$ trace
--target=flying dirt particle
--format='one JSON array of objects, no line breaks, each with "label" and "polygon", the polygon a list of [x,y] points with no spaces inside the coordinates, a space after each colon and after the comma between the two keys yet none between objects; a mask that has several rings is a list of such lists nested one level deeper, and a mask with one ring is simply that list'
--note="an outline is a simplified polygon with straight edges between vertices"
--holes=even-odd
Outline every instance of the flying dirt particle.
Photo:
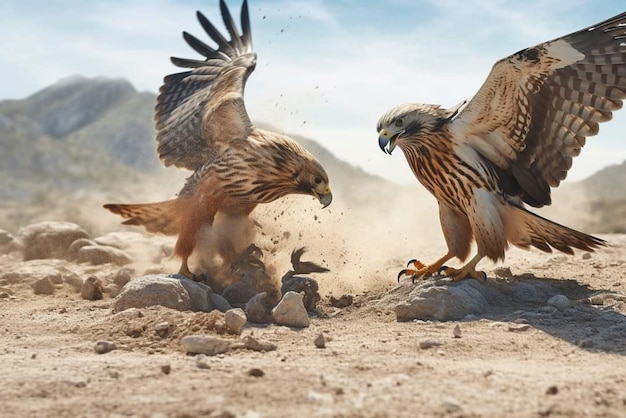
[{"label": "flying dirt particle", "polygon": [[553,386],[548,387],[546,391],[546,395],[554,395],[558,394],[558,387],[555,385],[551,385]]},{"label": "flying dirt particle", "polygon": [[171,373],[171,365],[169,364],[164,364],[166,365],[161,365],[160,369],[163,374],[168,375]]}]

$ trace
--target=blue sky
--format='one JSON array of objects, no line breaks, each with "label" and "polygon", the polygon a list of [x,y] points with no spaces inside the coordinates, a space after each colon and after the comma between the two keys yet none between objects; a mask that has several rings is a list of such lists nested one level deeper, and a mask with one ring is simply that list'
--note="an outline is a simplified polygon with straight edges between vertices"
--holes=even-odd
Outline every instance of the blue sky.
[{"label": "blue sky", "polygon": [[[436,103],[449,107],[475,94],[495,61],[528,46],[589,26],[624,11],[624,0],[555,0],[529,1],[465,0],[409,0],[365,1],[361,0],[261,1],[249,0],[254,45],[259,62],[246,87],[246,104],[253,120],[268,122],[286,133],[296,133],[315,139],[343,159],[396,182],[407,183],[414,181],[401,153],[386,157],[378,148],[375,127],[378,119],[389,107],[406,102]],[[163,76],[177,70],[169,61],[170,55],[195,58],[195,53],[182,40],[181,31],[186,30],[203,39],[203,32],[195,18],[198,9],[221,26],[217,0],[142,0],[138,1],[118,0],[4,0],[0,5],[0,77],[0,99],[23,98],[58,80],[75,74],[126,78],[140,91],[157,92]],[[626,114],[625,110],[614,114],[614,120],[602,126],[599,136],[591,138],[569,174],[569,180],[579,180],[605,166],[626,161]],[[234,15],[239,15],[240,1],[227,1]]]}]

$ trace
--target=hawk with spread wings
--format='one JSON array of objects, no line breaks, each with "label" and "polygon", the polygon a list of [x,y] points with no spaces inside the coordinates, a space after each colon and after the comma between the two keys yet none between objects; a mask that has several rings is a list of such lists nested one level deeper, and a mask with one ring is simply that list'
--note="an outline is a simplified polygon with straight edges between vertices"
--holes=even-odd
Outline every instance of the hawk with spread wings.
[{"label": "hawk with spread wings", "polygon": [[287,136],[258,129],[250,121],[243,99],[245,83],[256,66],[256,54],[252,52],[252,44],[248,6],[244,0],[241,11],[241,36],[225,3],[221,0],[220,7],[225,27],[231,39],[227,40],[201,12],[196,13],[202,27],[219,48],[214,48],[186,32],[182,34],[188,45],[206,59],[200,60],[171,57],[173,65],[191,70],[165,76],[155,108],[155,119],[159,157],[166,166],[172,165],[194,171],[176,198],[163,202],[140,204],[105,204],[105,208],[128,219],[123,224],[144,226],[147,231],[178,236],[173,252],[183,260],[179,273],[193,278],[187,261],[196,246],[200,230],[206,225],[212,225],[218,211],[232,217],[247,216],[258,204],[271,202],[289,194],[313,195],[325,207],[331,203],[332,196],[326,171],[314,157],[296,142]]},{"label": "hawk with spread wings", "polygon": [[[626,12],[596,25],[518,52],[497,62],[477,94],[468,102],[451,109],[444,109],[437,105],[411,104],[395,107],[382,116],[377,125],[380,149],[390,154],[396,146],[402,150],[415,176],[438,201],[440,221],[448,250],[441,258],[427,265],[413,259],[398,276],[427,277],[441,271],[455,281],[470,277],[486,277],[483,272],[475,271],[480,259],[503,260],[509,244],[526,249],[532,246],[549,253],[552,248],[573,255],[573,248],[590,251],[607,243],[603,240],[563,226],[528,211],[523,204],[538,207],[551,204],[551,191],[565,179],[574,157],[579,155],[587,137],[598,134],[600,123],[610,120],[613,112],[621,108],[626,94]],[[468,257],[473,239],[477,245],[477,254],[459,270],[442,266],[455,256],[463,261]]]}]

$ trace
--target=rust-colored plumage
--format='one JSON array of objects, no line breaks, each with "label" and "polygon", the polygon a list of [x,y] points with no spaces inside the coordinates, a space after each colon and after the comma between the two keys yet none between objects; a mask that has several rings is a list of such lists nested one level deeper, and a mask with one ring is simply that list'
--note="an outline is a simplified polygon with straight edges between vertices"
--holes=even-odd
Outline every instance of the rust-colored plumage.
[{"label": "rust-colored plumage", "polygon": [[587,137],[598,134],[600,123],[610,120],[613,112],[621,108],[626,94],[626,12],[593,26],[518,52],[497,62],[481,88],[471,100],[449,110],[436,105],[408,104],[391,109],[378,121],[379,145],[388,154],[397,146],[403,151],[415,176],[437,198],[443,232],[449,252],[428,266],[412,259],[413,268],[401,272],[417,277],[430,276],[439,270],[445,262],[454,257],[464,260],[468,257],[472,240],[477,243],[477,254],[462,269],[445,269],[445,273],[457,281],[466,277],[483,277],[484,273],[475,271],[476,264],[484,257],[502,261],[509,243],[522,248],[533,246],[547,252],[553,248],[572,255],[574,248],[590,251],[606,243],[602,240],[560,225],[529,212],[523,204],[539,207],[551,204],[551,190],[564,180],[575,156],[579,155]]},{"label": "rust-colored plumage", "polygon": [[128,219],[124,224],[144,226],[147,231],[178,236],[174,253],[182,259],[180,273],[192,277],[187,260],[195,248],[200,230],[207,225],[211,226],[218,212],[233,217],[246,217],[258,204],[271,202],[289,194],[301,194],[315,196],[325,207],[332,201],[327,173],[318,161],[295,141],[286,136],[258,129],[250,121],[243,100],[244,86],[256,63],[256,56],[253,52],[247,1],[243,2],[241,13],[241,36],[225,3],[221,0],[220,5],[223,21],[231,39],[227,40],[203,14],[197,13],[198,21],[209,36],[218,46],[217,50],[184,31],[183,36],[187,43],[206,59],[199,60],[171,57],[174,64],[191,70],[166,76],[155,106],[155,120],[159,157],[166,166],[173,165],[194,171],[176,198],[169,201],[143,204],[106,204],[105,208]]}]

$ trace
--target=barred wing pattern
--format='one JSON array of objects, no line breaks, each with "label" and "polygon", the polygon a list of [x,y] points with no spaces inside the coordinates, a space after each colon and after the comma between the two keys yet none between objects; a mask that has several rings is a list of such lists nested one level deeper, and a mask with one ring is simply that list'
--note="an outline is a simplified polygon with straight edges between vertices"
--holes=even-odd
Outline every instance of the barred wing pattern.
[{"label": "barred wing pattern", "polygon": [[228,41],[202,13],[197,12],[197,17],[204,30],[218,46],[217,50],[211,47],[187,32],[183,32],[183,37],[190,47],[207,59],[201,60],[172,57],[172,64],[192,70],[166,76],[160,90],[155,109],[155,119],[159,157],[166,166],[173,165],[191,170],[195,170],[221,153],[231,140],[246,138],[252,127],[243,100],[244,87],[250,73],[255,69],[257,55],[252,52],[252,45],[247,0],[243,3],[241,13],[242,34],[240,35],[225,3],[221,0],[220,7],[224,24],[232,40]]},{"label": "barred wing pattern", "polygon": [[[457,137],[469,144],[498,168],[507,194],[520,195],[526,203],[538,207],[551,204],[550,187],[556,187],[565,179],[572,164],[572,158],[579,155],[587,137],[598,134],[600,122],[611,120],[613,111],[620,109],[626,94],[626,12],[597,25],[521,51],[497,62],[480,90],[450,125]],[[506,181],[507,176],[515,181]]]}]

